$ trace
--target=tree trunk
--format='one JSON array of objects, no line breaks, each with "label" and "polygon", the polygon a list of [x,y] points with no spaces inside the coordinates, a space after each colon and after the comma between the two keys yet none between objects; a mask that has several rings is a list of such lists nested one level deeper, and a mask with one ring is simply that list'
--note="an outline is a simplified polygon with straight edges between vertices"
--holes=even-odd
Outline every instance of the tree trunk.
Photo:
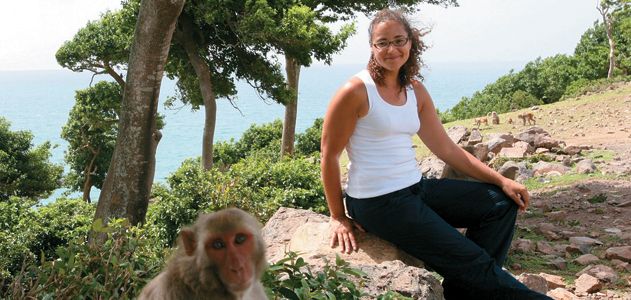
[{"label": "tree trunk", "polygon": [[92,182],[92,174],[95,170],[95,166],[94,166],[96,158],[97,158],[100,151],[96,150],[95,150],[91,147],[89,147],[93,155],[88,166],[84,169],[84,181],[83,190],[82,188],[83,195],[82,197],[85,202],[90,203],[91,203],[90,192],[93,185]]},{"label": "tree trunk", "polygon": [[281,156],[289,155],[293,155],[294,151],[295,133],[297,115],[298,93],[298,89],[301,66],[298,64],[297,60],[290,56],[286,56],[286,68],[287,84],[289,89],[293,94],[292,98],[285,106],[285,113],[283,125],[281,152]]},{"label": "tree trunk", "polygon": [[95,221],[100,219],[105,225],[111,218],[127,218],[131,225],[135,225],[144,221],[148,204],[150,188],[147,183],[152,182],[151,164],[155,158],[153,149],[155,146],[156,118],[160,87],[174,29],[185,0],[142,0],[129,61],[129,68],[123,98],[116,145],[103,187],[101,191],[95,216]]},{"label": "tree trunk", "polygon": [[609,46],[609,67],[608,71],[607,78],[612,78],[615,67],[615,44],[613,36],[613,22],[612,17],[608,15],[610,7],[606,6],[599,2],[597,8],[602,17],[608,40]]},{"label": "tree trunk", "polygon": [[202,146],[201,164],[204,170],[210,170],[213,165],[213,152],[214,136],[216,121],[216,100],[211,79],[211,72],[209,67],[205,60],[200,55],[201,46],[196,43],[194,37],[197,31],[190,17],[183,13],[180,17],[179,25],[175,35],[176,40],[181,43],[187,54],[189,61],[193,67],[199,83],[200,90],[203,100],[205,115],[205,119]]}]

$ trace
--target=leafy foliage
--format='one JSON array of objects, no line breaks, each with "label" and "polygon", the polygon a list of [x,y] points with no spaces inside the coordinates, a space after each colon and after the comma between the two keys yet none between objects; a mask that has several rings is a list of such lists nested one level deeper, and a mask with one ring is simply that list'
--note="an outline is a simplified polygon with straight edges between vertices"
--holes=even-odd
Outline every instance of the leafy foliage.
[{"label": "leafy foliage", "polygon": [[32,141],[33,137],[31,133],[27,131],[11,131],[9,122],[0,116],[0,202],[5,201],[11,196],[34,198],[43,198],[48,196],[54,190],[59,187],[59,182],[63,169],[60,165],[49,162],[52,147],[50,143],[46,142],[38,146],[33,148]]},{"label": "leafy foliage", "polygon": [[322,118],[317,118],[314,122],[312,126],[306,129],[304,133],[297,135],[296,140],[296,149],[297,153],[307,156],[313,155],[317,153],[321,152],[321,140],[323,120]]},{"label": "leafy foliage", "polygon": [[68,141],[69,145],[64,157],[70,168],[70,172],[67,176],[65,183],[68,187],[74,190],[82,190],[87,179],[89,185],[101,188],[112,157],[118,132],[118,121],[122,99],[122,88],[114,82],[100,81],[92,87],[76,91],[75,104],[69,114],[68,122],[62,128],[61,137]]},{"label": "leafy foliage", "polygon": [[[358,299],[363,296],[370,296],[360,290],[365,273],[358,269],[351,268],[347,262],[336,256],[336,260],[334,266],[328,263],[324,266],[322,271],[314,273],[306,262],[295,253],[289,252],[286,257],[280,260],[269,267],[263,278],[263,285],[267,287],[266,291],[270,299]],[[358,280],[361,286],[358,286],[352,279]]]}]

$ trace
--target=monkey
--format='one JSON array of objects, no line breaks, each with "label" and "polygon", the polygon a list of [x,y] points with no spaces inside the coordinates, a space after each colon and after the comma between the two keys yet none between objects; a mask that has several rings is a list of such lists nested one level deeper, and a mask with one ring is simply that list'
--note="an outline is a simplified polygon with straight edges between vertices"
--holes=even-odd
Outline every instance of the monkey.
[{"label": "monkey", "polygon": [[495,111],[491,112],[490,114],[493,126],[494,125],[499,125],[500,122],[499,117]]},{"label": "monkey", "polygon": [[488,119],[486,117],[483,117],[479,118],[475,118],[474,121],[474,125],[478,127],[479,128],[481,124],[486,124],[484,125],[488,126]]},{"label": "monkey", "polygon": [[529,112],[525,113],[523,113],[518,115],[518,119],[519,117],[522,121],[524,126],[526,125],[526,121],[528,121],[528,124],[531,125],[533,124],[536,125],[535,117],[533,113]]},{"label": "monkey", "polygon": [[510,116],[509,119],[508,118],[507,123],[512,125],[513,124],[513,120]]},{"label": "monkey", "polygon": [[247,213],[237,208],[231,208],[208,214],[200,214],[194,225],[181,229],[178,239],[178,248],[167,264],[166,269],[148,283],[141,292],[139,299],[161,299],[165,300],[186,299],[256,300],[268,300],[260,279],[267,265],[265,257],[265,245],[260,232],[261,224],[253,217]]}]

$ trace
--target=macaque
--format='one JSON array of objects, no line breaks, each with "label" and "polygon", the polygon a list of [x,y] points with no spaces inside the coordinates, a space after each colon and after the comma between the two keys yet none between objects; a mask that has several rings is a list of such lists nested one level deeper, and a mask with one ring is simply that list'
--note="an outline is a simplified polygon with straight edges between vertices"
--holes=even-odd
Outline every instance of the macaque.
[{"label": "macaque", "polygon": [[474,125],[478,127],[479,128],[481,124],[486,124],[484,125],[488,126],[488,119],[486,117],[483,117],[479,118],[475,118],[474,121]]},{"label": "macaque", "polygon": [[533,113],[527,112],[528,113],[523,113],[518,115],[518,119],[519,117],[522,121],[524,126],[526,125],[526,121],[527,121],[529,125],[536,125],[536,123],[535,118]]},{"label": "macaque", "polygon": [[509,119],[507,121],[508,124],[513,124],[514,122],[512,118],[510,116]]},{"label": "macaque", "polygon": [[499,117],[495,111],[491,112],[490,114],[493,126],[494,125],[499,125],[500,122]]},{"label": "macaque", "polygon": [[141,292],[139,299],[162,299],[166,300],[185,299],[257,300],[267,300],[266,295],[260,279],[267,265],[265,257],[265,246],[260,231],[261,224],[253,217],[240,209],[231,208],[208,214],[201,214],[194,225],[182,229],[178,238],[178,248],[168,263],[166,269],[148,283]]}]

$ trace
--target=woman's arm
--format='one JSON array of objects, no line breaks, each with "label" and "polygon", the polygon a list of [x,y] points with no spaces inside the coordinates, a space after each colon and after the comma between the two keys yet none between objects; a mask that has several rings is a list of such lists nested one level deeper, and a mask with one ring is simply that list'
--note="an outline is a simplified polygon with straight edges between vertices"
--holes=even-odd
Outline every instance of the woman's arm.
[{"label": "woman's arm", "polygon": [[451,167],[467,175],[480,181],[494,184],[502,188],[505,193],[515,201],[522,211],[527,208],[529,201],[529,196],[525,187],[518,183],[503,176],[488,166],[460,147],[451,140],[445,131],[434,107],[431,97],[423,85],[419,82],[414,82],[414,87],[417,100],[421,125],[418,135],[426,146],[437,156]]},{"label": "woman's arm", "polygon": [[329,104],[324,119],[321,142],[321,173],[325,195],[330,212],[330,224],[332,232],[331,241],[332,248],[339,243],[344,254],[358,249],[353,232],[354,222],[346,217],[343,203],[342,194],[339,158],[354,131],[357,120],[367,113],[368,108],[366,92],[362,82],[358,78],[353,78],[338,91]]}]

